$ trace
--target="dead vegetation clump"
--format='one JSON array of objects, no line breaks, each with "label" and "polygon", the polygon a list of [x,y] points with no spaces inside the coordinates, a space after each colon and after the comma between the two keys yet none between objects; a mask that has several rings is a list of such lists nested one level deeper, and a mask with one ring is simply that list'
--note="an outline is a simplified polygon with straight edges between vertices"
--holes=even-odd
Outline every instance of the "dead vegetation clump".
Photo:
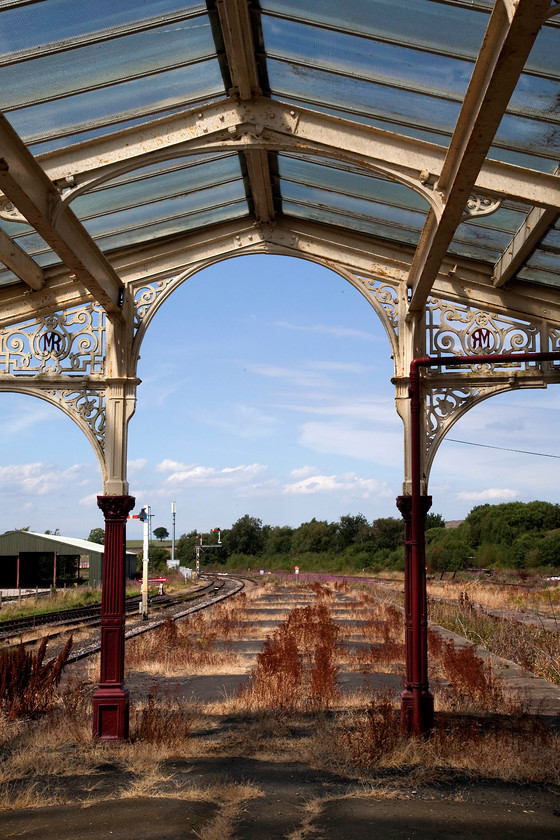
[{"label": "dead vegetation clump", "polygon": [[44,713],[49,709],[55,690],[58,685],[72,645],[72,637],[69,638],[65,646],[58,656],[45,662],[48,641],[48,637],[44,637],[35,653],[29,652],[22,643],[15,649],[11,648],[0,651],[0,711],[10,720],[17,718],[33,718]]},{"label": "dead vegetation clump", "polygon": [[[474,645],[457,646],[452,639],[444,640],[436,630],[428,628],[428,650],[430,659],[434,694],[440,708],[455,711],[517,711],[519,706],[516,701],[506,698],[503,689],[503,682],[497,674],[491,662],[478,656]],[[440,677],[446,681],[442,685]]]},{"label": "dead vegetation clump", "polygon": [[131,742],[139,741],[154,745],[164,744],[169,747],[180,748],[192,735],[194,715],[193,710],[178,698],[177,693],[173,695],[167,694],[161,695],[157,687],[153,687],[150,691],[147,701],[132,709],[130,722],[131,728]]},{"label": "dead vegetation clump", "polygon": [[[400,692],[373,691],[350,697],[337,691],[337,677],[344,652],[341,637],[344,626],[359,637],[361,624],[352,624],[356,614],[370,625],[369,657],[386,657],[385,668],[402,670],[403,614],[382,600],[378,605],[370,595],[358,594],[355,601],[344,593],[349,615],[341,625],[332,620],[332,596],[320,594],[311,605],[294,608],[265,642],[257,658],[247,688],[222,703],[192,703],[175,694],[153,690],[144,701],[136,699],[131,708],[131,739],[123,744],[107,744],[91,740],[91,684],[72,682],[54,692],[47,712],[35,721],[6,720],[0,747],[0,807],[13,807],[28,795],[28,805],[50,800],[35,786],[38,767],[53,778],[93,775],[91,798],[101,768],[109,766],[132,779],[110,795],[115,798],[144,794],[163,796],[175,789],[166,761],[215,756],[254,756],[267,761],[306,762],[317,770],[336,770],[352,781],[385,780],[394,789],[421,780],[443,785],[455,776],[558,785],[560,736],[553,728],[503,701],[500,683],[489,664],[477,656],[473,647],[462,648],[429,631],[430,657],[437,678],[433,682],[436,707],[436,726],[429,738],[412,739],[400,731]],[[226,616],[236,612],[236,598],[227,608],[200,614],[180,624],[168,622],[157,633],[145,635],[136,654],[127,648],[127,660],[154,673],[150,660],[164,661],[175,675],[181,661],[186,673],[219,672],[225,660],[231,673],[231,638],[253,638],[252,612],[237,611],[246,623],[245,631]],[[212,796],[210,791],[182,781],[177,797]],[[76,796],[69,781],[66,802]],[[285,597],[276,614],[284,615]]]},{"label": "dead vegetation clump", "polygon": [[175,675],[180,672],[187,673],[199,672],[204,669],[211,669],[222,664],[232,656],[226,646],[218,646],[219,636],[217,628],[210,629],[209,623],[199,620],[196,614],[192,621],[176,622],[169,618],[151,633],[144,634],[132,640],[127,647],[126,666],[128,672],[139,670],[165,675]]},{"label": "dead vegetation clump", "polygon": [[498,618],[476,611],[470,602],[455,605],[433,600],[430,604],[430,620],[455,632],[499,656],[513,661],[538,676],[560,686],[560,627],[552,630],[506,618]]},{"label": "dead vegetation clump", "polygon": [[359,771],[372,771],[379,776],[390,769],[393,780],[395,771],[401,772],[400,781],[433,782],[449,782],[455,772],[468,777],[553,785],[560,784],[560,768],[558,764],[560,736],[556,730],[537,717],[524,714],[504,715],[492,714],[480,715],[438,712],[434,731],[426,738],[411,738],[400,730],[400,698],[385,692],[377,692],[363,710],[340,716],[329,733],[330,759],[342,766],[353,766]]},{"label": "dead vegetation clump", "polygon": [[257,663],[250,676],[248,687],[240,692],[240,699],[251,709],[260,708],[293,711],[297,708],[327,709],[337,696],[336,681],[338,670],[336,659],[337,640],[339,631],[325,603],[320,602],[301,608],[295,608],[286,619],[265,642],[262,650],[257,657]]}]

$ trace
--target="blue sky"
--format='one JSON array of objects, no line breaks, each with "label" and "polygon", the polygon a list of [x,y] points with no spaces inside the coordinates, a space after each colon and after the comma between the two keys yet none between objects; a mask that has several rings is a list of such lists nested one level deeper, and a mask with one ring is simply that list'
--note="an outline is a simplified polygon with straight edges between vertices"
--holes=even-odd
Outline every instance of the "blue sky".
[{"label": "blue sky", "polygon": [[[398,516],[394,499],[402,490],[402,424],[395,410],[389,342],[376,315],[365,299],[336,273],[307,261],[262,255],[229,260],[202,271],[183,284],[162,307],[149,327],[141,352],[137,411],[129,426],[129,483],[138,507],[150,503],[154,514],[153,525],[171,528],[171,501],[177,501],[176,533],[229,526],[246,512],[272,525],[297,525],[314,517],[335,521],[343,514],[361,512],[370,520],[382,516]],[[0,531],[28,525],[35,531],[58,528],[66,536],[87,537],[90,529],[104,524],[95,497],[102,491],[99,467],[86,438],[65,414],[39,399],[1,393],[0,434],[4,445],[0,461]],[[461,519],[478,503],[536,499],[558,501],[557,460],[444,442],[437,454],[430,481],[434,510],[448,519]],[[492,398],[468,413],[448,434],[454,439],[560,455],[556,434],[560,417],[560,391],[553,387],[547,390],[520,391]],[[127,536],[141,538],[140,525],[130,524]]]}]

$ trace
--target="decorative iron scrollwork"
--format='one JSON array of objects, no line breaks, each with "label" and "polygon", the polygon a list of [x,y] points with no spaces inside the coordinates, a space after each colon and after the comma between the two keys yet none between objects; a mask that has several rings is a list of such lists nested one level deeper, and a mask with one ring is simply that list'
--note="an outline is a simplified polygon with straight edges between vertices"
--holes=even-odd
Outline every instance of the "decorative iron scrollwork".
[{"label": "decorative iron scrollwork", "polygon": [[464,412],[481,394],[483,390],[490,390],[477,387],[462,386],[434,389],[427,389],[425,398],[426,404],[426,447],[428,451],[436,436],[445,428],[458,412]]},{"label": "decorative iron scrollwork", "polygon": [[54,313],[39,319],[0,330],[0,373],[11,374],[105,374],[105,343],[106,317],[102,308],[96,304],[90,303],[79,307]]},{"label": "decorative iron scrollwork", "polygon": [[[432,298],[428,301],[426,312],[427,350],[429,355],[482,355],[515,352],[536,352],[542,349],[540,327],[533,323],[501,314],[473,309],[467,306]],[[500,367],[523,369],[525,364],[502,363]]]},{"label": "decorative iron scrollwork", "polygon": [[145,284],[137,288],[134,294],[135,310],[134,314],[135,334],[148,313],[157,302],[162,293],[167,290],[171,283],[172,283],[178,278],[175,276],[160,280],[154,283]]},{"label": "decorative iron scrollwork", "polygon": [[15,222],[28,224],[27,220],[7,197],[0,193],[0,218],[10,222]]},{"label": "decorative iron scrollwork", "polygon": [[88,426],[100,449],[103,453],[105,446],[105,430],[106,424],[105,401],[105,395],[103,390],[83,388],[79,389],[60,389],[46,390],[45,392],[55,399],[67,413],[75,413]]},{"label": "decorative iron scrollwork", "polygon": [[398,335],[398,293],[395,287],[385,282],[370,278],[358,277],[369,293],[376,299],[387,316],[388,320],[396,335]]},{"label": "decorative iron scrollwork", "polygon": [[501,206],[503,199],[475,194],[470,194],[467,204],[463,212],[462,220],[465,221],[474,218],[478,218],[491,215],[497,211]]}]

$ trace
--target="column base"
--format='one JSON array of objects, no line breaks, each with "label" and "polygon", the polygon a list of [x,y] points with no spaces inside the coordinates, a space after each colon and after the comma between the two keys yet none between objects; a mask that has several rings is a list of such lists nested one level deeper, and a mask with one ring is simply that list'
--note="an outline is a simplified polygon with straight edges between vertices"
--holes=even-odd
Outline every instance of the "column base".
[{"label": "column base", "polygon": [[129,737],[129,691],[120,687],[109,688],[103,687],[97,690],[93,698],[93,737],[105,740],[123,740]]},{"label": "column base", "polygon": [[401,695],[401,732],[421,736],[428,735],[434,727],[434,700],[432,694],[427,690],[423,690],[405,689]]}]

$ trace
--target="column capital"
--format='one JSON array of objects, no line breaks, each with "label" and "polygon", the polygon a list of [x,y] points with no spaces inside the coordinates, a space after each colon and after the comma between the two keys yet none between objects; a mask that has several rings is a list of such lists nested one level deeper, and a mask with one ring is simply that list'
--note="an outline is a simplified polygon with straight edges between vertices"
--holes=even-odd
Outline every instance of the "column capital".
[{"label": "column capital", "polygon": [[97,501],[98,507],[102,510],[106,522],[123,522],[127,519],[128,513],[135,507],[135,497],[128,495],[103,495],[97,497]]},{"label": "column capital", "polygon": [[[396,498],[396,505],[402,516],[405,521],[412,516],[412,495],[401,495]],[[427,514],[432,505],[432,499],[431,495],[420,495],[420,509],[423,516]]]}]

